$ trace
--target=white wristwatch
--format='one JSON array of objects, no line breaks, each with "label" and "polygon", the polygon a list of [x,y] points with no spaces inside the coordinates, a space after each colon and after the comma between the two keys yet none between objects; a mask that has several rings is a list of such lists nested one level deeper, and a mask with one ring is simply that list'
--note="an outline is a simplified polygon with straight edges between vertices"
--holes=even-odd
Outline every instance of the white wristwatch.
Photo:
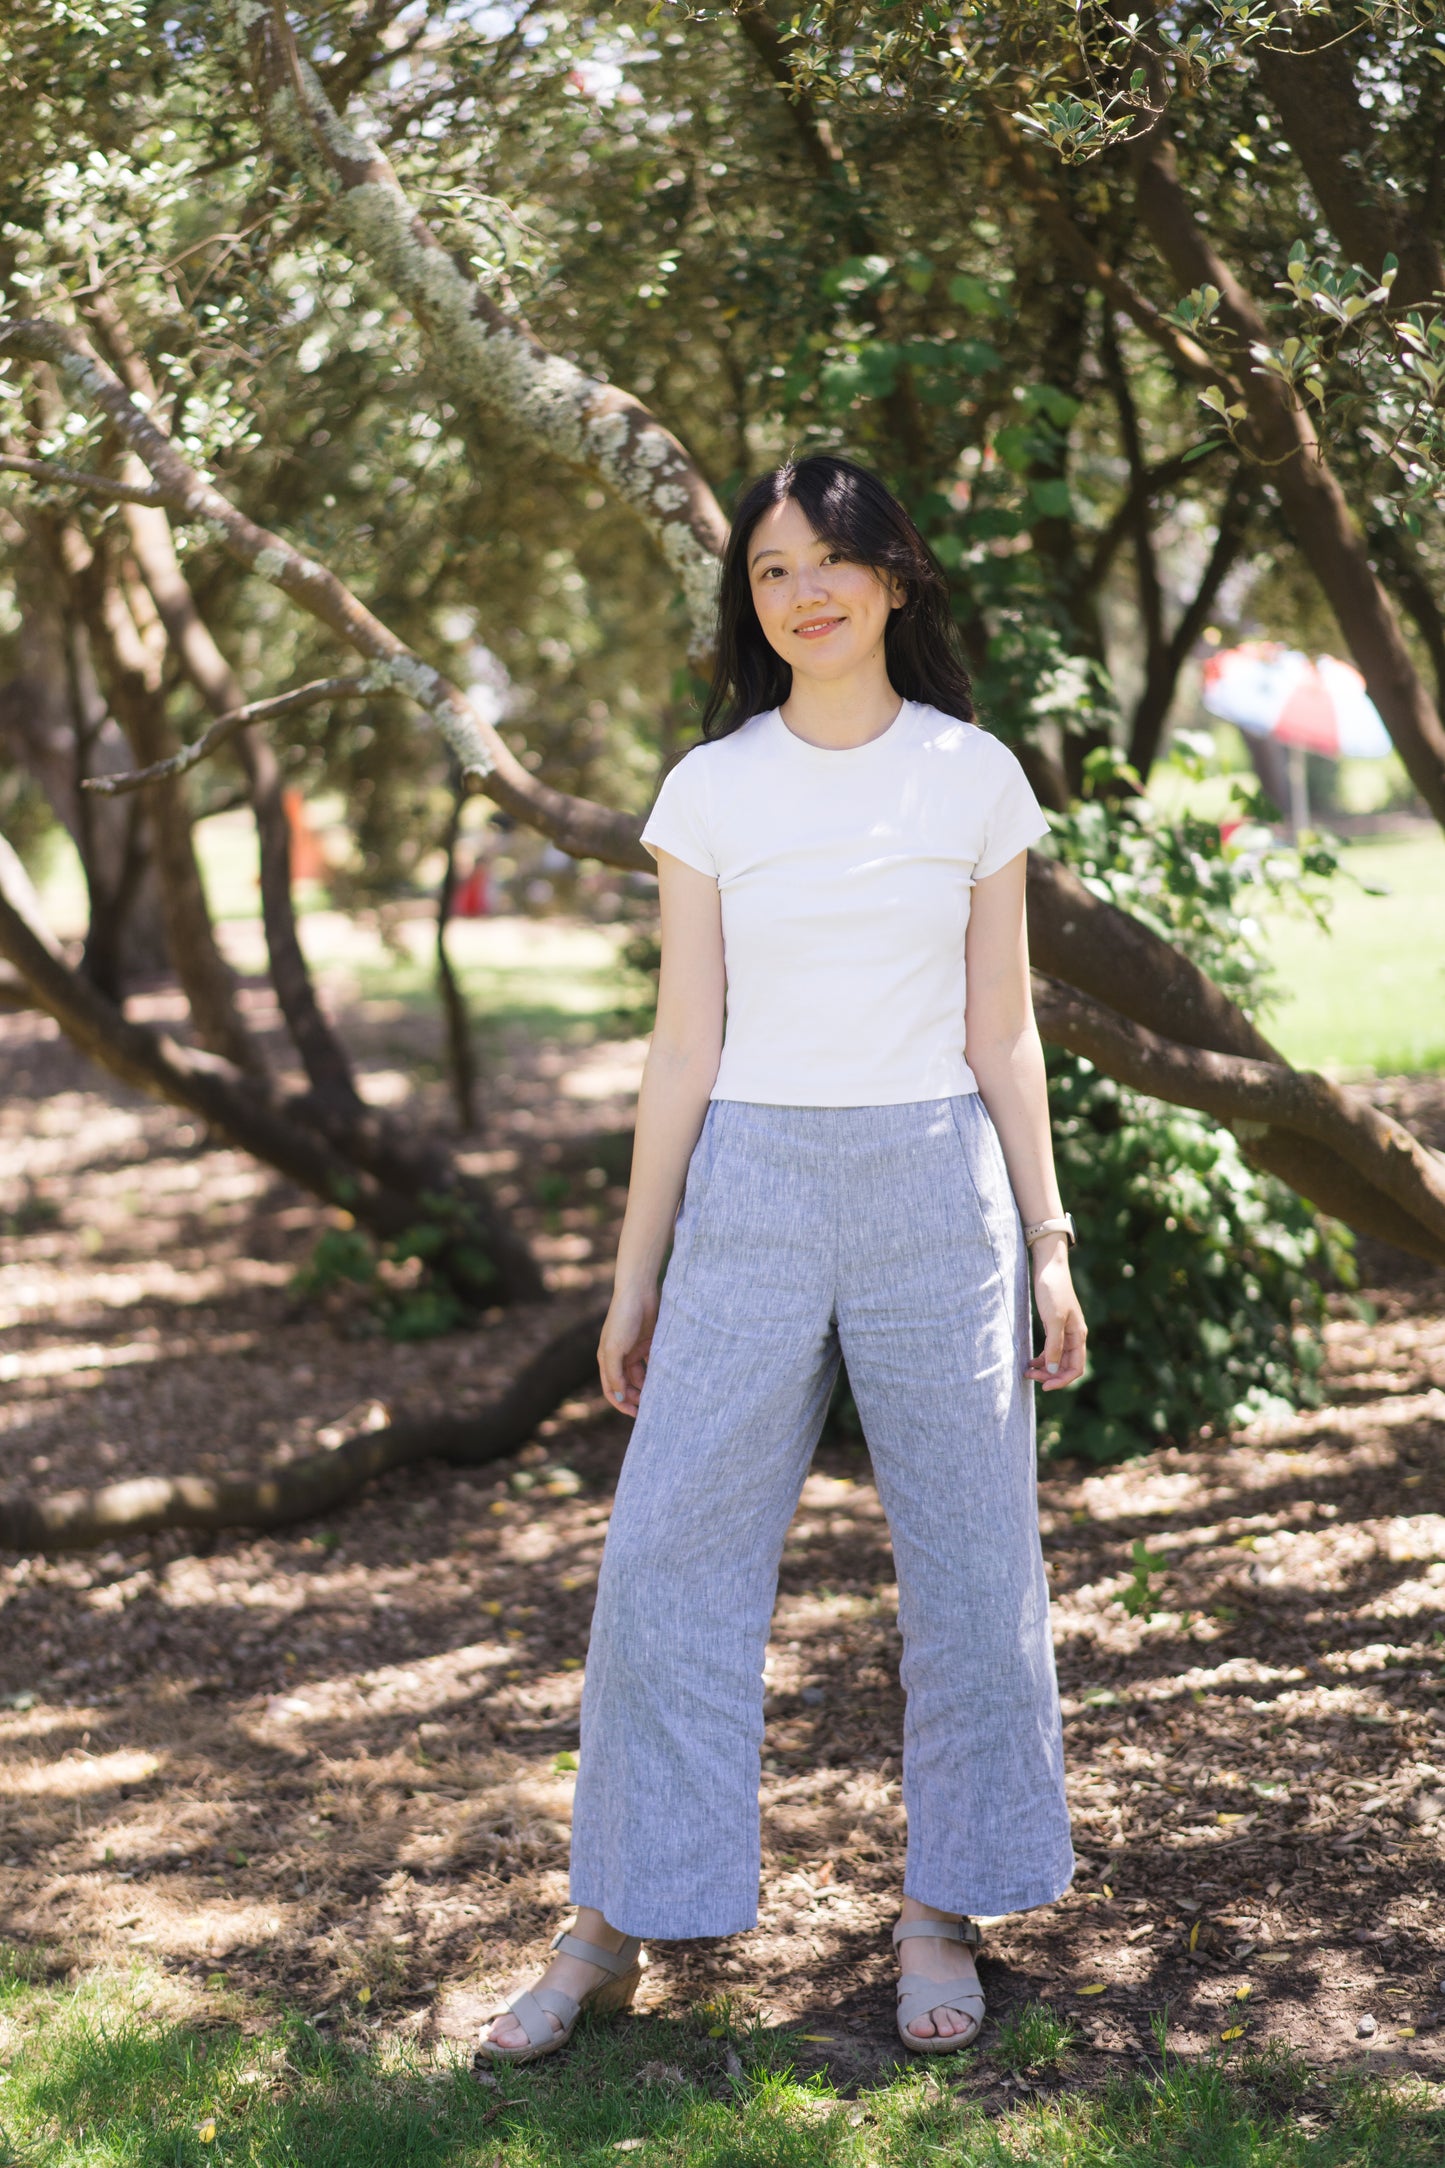
[{"label": "white wristwatch", "polygon": [[1077,1243],[1077,1236],[1072,1214],[1066,1213],[1059,1217],[1049,1218],[1024,1227],[1024,1237],[1026,1245],[1031,1248],[1037,1240],[1050,1233],[1064,1233],[1071,1248]]}]

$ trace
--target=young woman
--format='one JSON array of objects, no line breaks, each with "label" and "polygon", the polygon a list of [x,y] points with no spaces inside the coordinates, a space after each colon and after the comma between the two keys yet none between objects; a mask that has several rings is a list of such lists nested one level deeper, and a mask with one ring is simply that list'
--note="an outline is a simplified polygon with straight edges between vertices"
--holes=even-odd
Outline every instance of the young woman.
[{"label": "young woman", "polygon": [[[905,511],[866,469],[820,454],[781,467],[743,494],[723,570],[718,674],[699,743],[667,775],[642,836],[659,864],[663,958],[656,1024],[640,1092],[631,1184],[598,1364],[609,1401],[636,1420],[605,1545],[584,1687],[570,1878],[577,1919],[538,1985],[511,1998],[481,2044],[492,2060],[530,2060],[565,2043],[581,2008],[621,2008],[636,1990],[640,1938],[726,1937],[756,1924],[764,1658],[782,1547],[843,1357],[893,1539],[899,1589],[908,1855],[898,1925],[900,2038],[921,2053],[961,2048],[983,2022],[971,1914],[1000,1915],[1056,1900],[1073,1873],[1048,1603],[1036,1510],[1033,1385],[1057,1392],[1082,1374],[1086,1331],[1067,1263],[1073,1231],[1055,1186],[1042,1052],[1031,1008],[1024,912],[1026,848],[1048,828],[1014,754],[976,725],[940,569]],[[1045,1343],[1032,1355],[1029,1262]]]}]

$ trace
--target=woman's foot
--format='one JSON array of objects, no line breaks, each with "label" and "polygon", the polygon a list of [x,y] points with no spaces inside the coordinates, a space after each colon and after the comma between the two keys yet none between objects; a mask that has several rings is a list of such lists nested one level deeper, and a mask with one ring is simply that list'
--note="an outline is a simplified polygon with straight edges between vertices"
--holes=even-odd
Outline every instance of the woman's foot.
[{"label": "woman's foot", "polygon": [[[965,1982],[967,1990],[982,1994],[971,1950],[966,1945],[925,1936],[910,1937],[898,1947],[900,1970],[949,1984],[956,1993]],[[922,2039],[973,2036],[981,2027],[977,2016],[944,2002],[909,2020],[909,2030]],[[904,1895],[899,1916],[902,1922],[921,1920],[957,1921],[962,1915],[945,1913]]]},{"label": "woman's foot", "polygon": [[[539,1976],[528,1984],[534,1990],[542,1985],[557,1990],[579,2002],[591,1990],[610,1977],[605,1968],[571,1955],[559,1953]],[[626,1935],[611,1928],[596,1908],[579,1908],[571,1932],[614,1953],[628,1940]],[[494,2020],[482,2038],[504,2048],[521,2048],[529,2045],[526,2031],[515,2015],[508,2011]],[[547,2016],[555,2033],[563,2030],[562,2019],[549,2010]]]}]

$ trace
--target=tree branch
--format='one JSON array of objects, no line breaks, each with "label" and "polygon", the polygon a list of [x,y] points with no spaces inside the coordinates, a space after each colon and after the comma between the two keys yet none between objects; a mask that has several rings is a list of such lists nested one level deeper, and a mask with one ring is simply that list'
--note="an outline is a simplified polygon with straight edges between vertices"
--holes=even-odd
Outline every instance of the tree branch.
[{"label": "tree branch", "polygon": [[417,1220],[416,1199],[384,1188],[335,1151],[286,1105],[269,1081],[134,1022],[71,968],[40,918],[34,893],[12,848],[0,836],[0,951],[30,987],[36,1002],[86,1055],[125,1084],[184,1108],[324,1201],[343,1204],[382,1237],[399,1235]]},{"label": "tree branch", "polygon": [[504,414],[517,431],[549,453],[598,476],[643,522],[681,583],[698,660],[710,653],[715,636],[717,564],[726,538],[726,520],[709,486],[682,443],[634,396],[596,378],[545,346],[521,316],[504,312],[415,212],[382,148],[343,123],[295,41],[281,4],[226,0],[234,35],[247,51],[250,74],[269,130],[325,187],[350,245],[385,276],[426,337],[433,366],[464,413],[478,409]]},{"label": "tree branch", "polygon": [[[1430,1151],[1360,1095],[1343,1093],[1322,1077],[1284,1065],[1186,1047],[1151,1032],[1037,971],[1033,979],[1035,1011],[1042,1034],[1137,1090],[1170,1102],[1193,1106],[1227,1124],[1288,1131],[1320,1146],[1365,1179],[1377,1196],[1398,1208],[1387,1223],[1397,1230],[1403,1217],[1414,1253],[1445,1264],[1445,1157]],[[1325,1210],[1333,1209],[1326,1198],[1315,1194],[1311,1200]],[[1386,1238],[1401,1241],[1398,1230]]]},{"label": "tree branch", "polygon": [[1338,23],[1328,18],[1299,20],[1293,27],[1293,49],[1262,39],[1252,48],[1256,70],[1325,217],[1347,256],[1379,278],[1386,256],[1395,254],[1400,268],[1391,294],[1391,308],[1407,308],[1427,301],[1445,289],[1445,262],[1438,241],[1401,192],[1386,198],[1370,177],[1371,164],[1386,152],[1360,101],[1348,47],[1340,38]]},{"label": "tree branch", "polygon": [[517,1451],[561,1402],[596,1382],[598,1339],[606,1313],[599,1309],[583,1316],[535,1354],[504,1393],[474,1414],[405,1421],[351,1436],[336,1447],[254,1475],[139,1477],[98,1488],[35,1497],[16,1490],[0,1495],[0,1549],[23,1553],[80,1551],[166,1529],[219,1530],[243,1527],[267,1530],[336,1509],[382,1473],[434,1459],[459,1467],[482,1467]]},{"label": "tree branch", "polygon": [[[0,348],[53,362],[63,382],[77,386],[106,412],[168,494],[207,520],[211,532],[235,557],[285,592],[377,666],[367,677],[408,694],[441,723],[471,783],[576,856],[595,856],[610,864],[653,870],[639,841],[637,820],[553,790],[534,779],[458,690],[374,618],[333,573],[250,521],[193,471],[74,330],[31,319],[0,325]],[[1030,932],[1041,967],[1065,973],[1076,987],[1187,1044],[1210,1045],[1279,1063],[1277,1055],[1233,1003],[1178,952],[1137,921],[1097,900],[1066,870],[1030,853]],[[1315,1167],[1306,1193],[1321,1202],[1340,1169],[1309,1135],[1289,1140],[1295,1166]],[[379,1132],[369,1161],[365,1135],[347,1136],[347,1149],[379,1169],[399,1164],[393,1144]],[[1420,1240],[1423,1222],[1401,1218],[1402,1231],[1387,1237],[1408,1248],[1411,1224]]]},{"label": "tree branch", "polygon": [[1168,637],[1151,646],[1145,686],[1131,719],[1129,759],[1141,777],[1146,779],[1157,754],[1164,727],[1172,707],[1180,673],[1213,608],[1215,600],[1242,547],[1259,484],[1258,470],[1240,466],[1232,474],[1219,517],[1214,544],[1197,588]]},{"label": "tree branch", "polygon": [[1174,324],[1101,256],[1094,243],[1058,193],[1046,181],[1011,117],[991,104],[986,113],[1022,192],[1064,260],[1084,279],[1124,313],[1171,360],[1185,380],[1220,385],[1238,397],[1238,385],[1206,351]]},{"label": "tree branch", "polygon": [[[1283,381],[1262,366],[1243,366],[1238,392],[1249,412],[1240,436],[1247,450],[1267,468],[1293,533],[1334,612],[1371,695],[1413,780],[1439,820],[1445,823],[1445,727],[1411,656],[1389,597],[1370,563],[1368,551],[1306,411]],[[1136,138],[1133,147],[1139,213],[1160,255],[1181,288],[1212,285],[1219,291],[1218,321],[1239,349],[1242,365],[1254,345],[1269,345],[1268,329],[1256,303],[1208,237],[1180,180],[1176,151],[1162,121]]]},{"label": "tree branch", "polygon": [[1168,457],[1134,475],[1127,493],[1097,536],[1086,574],[1088,583],[1096,587],[1106,576],[1121,544],[1132,531],[1139,517],[1160,495],[1169,490],[1193,467],[1202,467],[1222,449],[1222,440],[1211,441],[1206,452],[1196,456],[1193,450]]},{"label": "tree branch", "polygon": [[164,504],[165,499],[153,484],[134,483],[84,472],[55,462],[12,455],[0,455],[0,471],[20,474],[51,485],[69,487],[117,501],[154,505]]},{"label": "tree branch", "polygon": [[81,788],[109,797],[127,794],[159,780],[188,772],[248,726],[332,700],[366,696],[370,689],[362,679],[349,676],[313,681],[288,692],[246,704],[220,716],[200,737],[171,757],[140,770],[84,779]]},{"label": "tree branch", "polygon": [[0,322],[0,354],[7,351],[52,364],[63,386],[99,406],[156,479],[165,507],[204,521],[212,538],[240,563],[282,591],[371,664],[365,679],[367,690],[396,692],[410,698],[432,718],[455,756],[468,791],[483,791],[508,812],[549,834],[568,853],[650,873],[654,864],[638,839],[641,821],[551,788],[532,777],[491,724],[479,716],[462,691],[383,625],[330,569],[306,557],[282,537],[257,525],[197,473],[76,329],[39,318]]}]

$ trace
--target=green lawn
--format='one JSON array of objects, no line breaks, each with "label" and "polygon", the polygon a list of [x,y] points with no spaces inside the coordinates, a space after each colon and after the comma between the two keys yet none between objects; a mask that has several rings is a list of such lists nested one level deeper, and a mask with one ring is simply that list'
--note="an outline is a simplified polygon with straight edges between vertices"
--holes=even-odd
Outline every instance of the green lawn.
[{"label": "green lawn", "polygon": [[[1164,2052],[1151,2072],[1089,2094],[1070,2088],[1065,2028],[1037,2009],[962,2056],[912,2065],[885,2083],[847,2094],[796,2067],[807,2043],[727,2025],[713,2007],[679,2020],[644,2019],[583,2032],[567,2054],[478,2086],[459,2051],[433,2058],[361,2031],[343,2043],[297,2017],[198,2027],[165,2008],[175,1989],[157,1981],[96,1977],[75,1988],[31,1985],[12,1974],[0,2001],[0,2161],[8,2168],[316,2168],[618,2168],[622,2154],[653,2168],[990,2168],[1422,2168],[1445,2157],[1445,2109],[1423,2081],[1352,2076],[1320,2081],[1285,2055],[1230,2048],[1186,2067]],[[988,2110],[951,2089],[981,2075],[1027,2072],[1036,2091]]]},{"label": "green lawn", "polygon": [[1266,947],[1277,972],[1282,999],[1261,1021],[1284,1053],[1298,1065],[1334,1071],[1416,1072],[1445,1070],[1445,836],[1412,835],[1352,842],[1345,849],[1327,932],[1298,917],[1277,913],[1266,922]]}]

